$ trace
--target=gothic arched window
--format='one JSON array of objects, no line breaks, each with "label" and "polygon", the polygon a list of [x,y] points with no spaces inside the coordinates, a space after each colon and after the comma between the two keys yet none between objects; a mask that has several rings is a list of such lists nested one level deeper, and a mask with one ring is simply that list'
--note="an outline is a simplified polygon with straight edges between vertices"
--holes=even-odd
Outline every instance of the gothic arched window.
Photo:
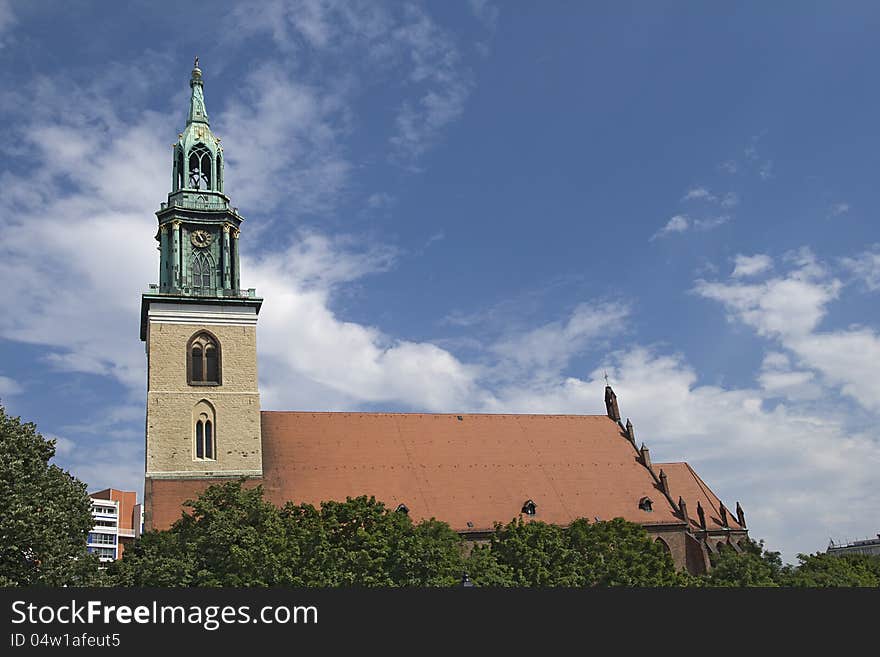
[{"label": "gothic arched window", "polygon": [[199,143],[190,150],[189,161],[189,187],[193,189],[210,189],[211,181],[211,156],[210,152],[203,144]]},{"label": "gothic arched window", "polygon": [[187,352],[187,360],[188,384],[193,385],[221,385],[221,358],[220,343],[214,336],[207,332],[199,332],[189,342]]},{"label": "gothic arched window", "polygon": [[200,291],[210,290],[214,287],[212,282],[213,266],[213,260],[208,252],[197,251],[193,253],[192,262],[192,287],[196,290],[202,290]]},{"label": "gothic arched window", "polygon": [[201,400],[194,408],[193,413],[193,456],[195,460],[216,460],[216,424],[213,406],[205,400]]},{"label": "gothic arched window", "polygon": [[177,185],[175,191],[184,188],[186,180],[184,166],[184,156],[182,148],[178,147],[177,150],[177,162],[176,166],[177,172]]}]

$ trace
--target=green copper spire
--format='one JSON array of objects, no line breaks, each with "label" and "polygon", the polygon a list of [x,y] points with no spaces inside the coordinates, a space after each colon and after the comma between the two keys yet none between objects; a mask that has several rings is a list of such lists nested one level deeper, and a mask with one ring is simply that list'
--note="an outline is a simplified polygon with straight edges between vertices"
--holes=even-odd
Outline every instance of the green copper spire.
[{"label": "green copper spire", "polygon": [[220,140],[211,130],[204,102],[202,71],[197,57],[191,73],[190,86],[192,91],[186,125],[172,146],[172,183],[167,202],[163,203],[157,213],[159,228],[156,238],[159,243],[160,258],[158,294],[201,299],[254,299],[254,290],[240,290],[239,235],[243,219],[224,192],[224,155]]},{"label": "green copper spire", "polygon": [[194,67],[191,75],[190,86],[192,91],[191,95],[190,108],[186,126],[188,126],[194,122],[209,124],[208,114],[205,107],[202,76],[202,72],[199,66],[199,59],[196,55],[194,62]]}]

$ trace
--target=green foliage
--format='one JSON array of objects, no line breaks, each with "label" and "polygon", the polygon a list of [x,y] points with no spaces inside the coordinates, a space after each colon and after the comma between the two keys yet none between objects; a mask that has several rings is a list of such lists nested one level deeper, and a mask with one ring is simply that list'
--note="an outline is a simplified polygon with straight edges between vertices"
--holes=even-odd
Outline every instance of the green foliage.
[{"label": "green foliage", "polygon": [[113,574],[119,584],[145,586],[447,586],[459,582],[463,566],[458,535],[443,523],[431,519],[414,525],[407,514],[389,510],[381,503],[364,496],[341,502],[324,502],[318,510],[312,506],[287,504],[281,509],[263,500],[261,487],[246,489],[240,480],[210,487],[196,500],[186,503],[193,508],[167,531],[147,533],[114,567]]},{"label": "green foliage", "polygon": [[91,505],[85,484],[49,461],[55,455],[55,444],[38,433],[33,423],[22,423],[20,418],[8,416],[0,405],[0,536],[0,586],[65,585],[80,586],[101,584],[102,577],[98,570],[98,559],[86,551],[87,535],[92,526]]},{"label": "green foliage", "polygon": [[585,585],[596,586],[660,587],[665,586],[686,586],[689,582],[689,577],[676,569],[669,551],[660,543],[650,537],[642,526],[618,518],[591,524],[583,519],[578,520],[569,527],[568,534],[572,548],[581,556]]},{"label": "green foliage", "polygon": [[731,547],[721,544],[716,554],[712,555],[712,571],[702,578],[705,585],[715,587],[775,587],[781,584],[786,569],[782,563],[780,552],[765,551],[763,541],[757,543],[749,540],[742,542],[740,553]]},{"label": "green foliage", "polygon": [[[504,526],[497,525],[490,543],[490,549],[497,563],[510,572],[510,586],[582,586],[585,582],[580,556],[572,547],[564,529],[538,521],[525,522],[521,519],[516,519]],[[471,576],[477,584],[482,580],[482,574],[477,569]]]},{"label": "green foliage", "polygon": [[504,526],[498,525],[489,545],[474,547],[465,566],[475,584],[486,586],[558,586],[569,587],[592,586],[684,586],[695,582],[687,574],[677,571],[670,555],[664,547],[652,540],[640,525],[618,519],[594,523],[581,519],[565,529],[539,522],[525,522],[519,518]]},{"label": "green foliage", "polygon": [[723,546],[712,556],[713,568],[709,574],[696,578],[676,569],[668,550],[641,526],[621,519],[592,523],[581,518],[566,529],[536,521],[513,520],[506,525],[498,524],[488,543],[466,543],[444,523],[433,519],[414,524],[406,513],[392,511],[371,497],[348,498],[345,502],[324,502],[320,506],[287,504],[280,509],[263,499],[262,487],[248,488],[242,479],[209,487],[168,531],[145,533],[108,571],[114,583],[126,586],[233,586],[380,587],[457,586],[466,571],[477,587],[560,587],[613,586],[644,587],[695,586],[879,586],[880,558],[863,556],[800,555],[799,567],[784,566],[778,552],[765,551],[763,542],[744,541],[740,550]]},{"label": "green foliage", "polygon": [[812,555],[798,554],[799,566],[784,575],[782,581],[783,585],[799,587],[880,587],[880,557],[876,556],[854,554],[837,556],[824,553],[817,553]]}]

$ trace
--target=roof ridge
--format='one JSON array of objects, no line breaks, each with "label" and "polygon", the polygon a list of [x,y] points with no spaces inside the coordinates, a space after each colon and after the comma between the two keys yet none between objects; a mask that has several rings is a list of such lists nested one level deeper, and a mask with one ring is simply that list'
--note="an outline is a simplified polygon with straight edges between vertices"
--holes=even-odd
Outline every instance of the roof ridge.
[{"label": "roof ridge", "polygon": [[527,418],[602,418],[609,419],[606,414],[523,413],[498,413],[476,412],[403,412],[377,411],[324,411],[302,410],[261,410],[261,413],[273,414],[330,415],[390,416],[422,416],[427,415],[431,416],[470,417],[504,417]]}]

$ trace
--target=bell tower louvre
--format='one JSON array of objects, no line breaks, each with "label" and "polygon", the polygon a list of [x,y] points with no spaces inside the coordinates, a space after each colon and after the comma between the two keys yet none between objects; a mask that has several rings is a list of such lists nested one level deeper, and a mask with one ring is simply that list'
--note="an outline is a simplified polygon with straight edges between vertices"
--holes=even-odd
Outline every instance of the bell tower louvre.
[{"label": "bell tower louvre", "polygon": [[239,237],[243,219],[224,192],[224,162],[221,141],[211,130],[205,103],[202,74],[197,57],[190,78],[191,95],[186,127],[172,146],[171,191],[158,210],[159,280],[142,296],[140,337],[146,344],[148,378],[146,420],[145,525],[152,527],[152,488],[155,479],[207,478],[262,475],[262,454],[260,438],[260,408],[256,364],[256,321],[262,302],[253,289],[240,290]]},{"label": "bell tower louvre", "polygon": [[709,568],[709,554],[723,543],[738,551],[748,535],[744,513],[738,504],[736,519],[687,462],[654,463],[629,418],[624,425],[617,396],[606,378],[604,415],[583,415],[261,411],[257,374],[256,324],[262,302],[252,289],[240,291],[239,234],[243,219],[224,192],[222,146],[210,127],[204,100],[202,72],[196,59],[190,82],[192,92],[186,127],[173,146],[171,192],[158,211],[159,279],[142,298],[141,338],[146,344],[148,382],[146,418],[145,529],[166,529],[180,517],[184,504],[221,479],[246,477],[249,485],[260,483],[267,499],[280,506],[287,502],[315,504],[367,494],[415,520],[440,519],[470,542],[491,538],[495,525],[518,517],[566,527],[581,517],[591,522],[619,518],[642,525],[651,537],[668,550],[675,564],[697,574]]}]

